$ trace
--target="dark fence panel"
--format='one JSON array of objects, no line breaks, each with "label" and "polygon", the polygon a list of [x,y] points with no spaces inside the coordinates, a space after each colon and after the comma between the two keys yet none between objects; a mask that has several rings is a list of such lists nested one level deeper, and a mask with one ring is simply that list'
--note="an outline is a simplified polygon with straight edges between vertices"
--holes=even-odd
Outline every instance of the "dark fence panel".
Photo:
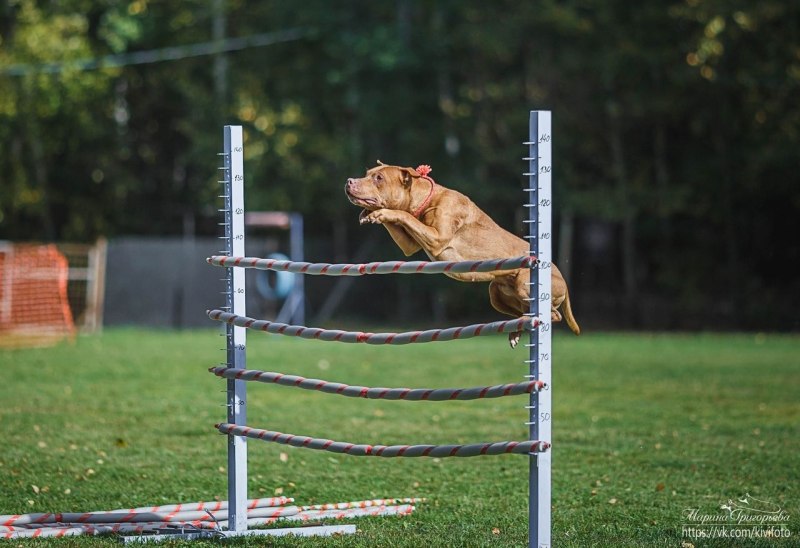
[{"label": "dark fence panel", "polygon": [[206,265],[205,258],[219,250],[220,240],[213,238],[155,238],[127,237],[109,241],[107,261],[107,280],[105,306],[105,324],[110,326],[117,325],[140,325],[178,328],[197,327],[209,327],[213,325],[205,315],[206,309],[224,304],[224,296],[220,294],[225,285],[219,280],[224,271]]}]

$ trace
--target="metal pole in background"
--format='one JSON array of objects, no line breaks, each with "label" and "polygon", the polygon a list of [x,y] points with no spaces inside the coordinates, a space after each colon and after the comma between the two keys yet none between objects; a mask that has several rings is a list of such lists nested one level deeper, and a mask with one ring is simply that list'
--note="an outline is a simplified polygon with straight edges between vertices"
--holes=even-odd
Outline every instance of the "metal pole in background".
[{"label": "metal pole in background", "polygon": [[[242,126],[224,126],[224,199],[226,252],[231,256],[245,256],[243,139]],[[228,435],[228,527],[229,531],[244,532],[247,528],[247,445],[246,438]],[[230,424],[246,425],[246,381],[228,379],[227,384],[227,419]],[[233,313],[246,314],[245,293],[245,268],[227,268],[226,285],[227,308]],[[228,324],[226,330],[228,367],[245,369],[246,365],[246,329]]]},{"label": "metal pole in background", "polygon": [[[530,306],[529,315],[540,318],[539,328],[530,331],[529,352],[529,377],[547,383],[547,390],[530,393],[529,415],[530,439],[552,442],[551,429],[552,420],[551,329],[552,213],[552,143],[550,111],[531,111],[529,123],[528,156],[528,170],[525,174],[528,178],[528,221],[528,236],[531,254],[539,259],[532,268],[530,282]],[[549,548],[551,544],[551,449],[530,456],[529,479],[529,548]]]},{"label": "metal pole in background", "polygon": [[[292,261],[300,262],[304,261],[304,233],[303,216],[298,213],[290,213],[290,256]],[[292,300],[291,317],[292,323],[301,325],[305,325],[305,306],[304,275],[295,276],[293,289],[288,298]]]}]

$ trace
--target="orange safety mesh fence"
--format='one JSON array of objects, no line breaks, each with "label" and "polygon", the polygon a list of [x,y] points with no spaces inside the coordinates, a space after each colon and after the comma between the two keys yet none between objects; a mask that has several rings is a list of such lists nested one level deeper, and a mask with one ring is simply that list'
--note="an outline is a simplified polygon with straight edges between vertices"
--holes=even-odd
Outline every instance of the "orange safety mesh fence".
[{"label": "orange safety mesh fence", "polygon": [[66,258],[54,245],[7,244],[0,246],[0,348],[43,346],[52,345],[64,339],[73,339],[76,331],[68,301],[67,290],[69,266]]}]

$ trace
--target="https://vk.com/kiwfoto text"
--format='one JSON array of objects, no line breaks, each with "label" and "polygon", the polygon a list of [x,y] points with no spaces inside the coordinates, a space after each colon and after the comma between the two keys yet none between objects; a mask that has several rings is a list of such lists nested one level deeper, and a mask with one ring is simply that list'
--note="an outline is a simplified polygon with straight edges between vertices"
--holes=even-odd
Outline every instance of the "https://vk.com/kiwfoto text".
[{"label": "https://vk.com/kiwfoto text", "polygon": [[788,526],[790,516],[780,505],[754,497],[748,493],[741,498],[731,499],[723,503],[716,509],[710,511],[697,508],[688,508],[684,510],[684,523],[681,529],[681,536],[688,539],[786,539],[793,535]]}]

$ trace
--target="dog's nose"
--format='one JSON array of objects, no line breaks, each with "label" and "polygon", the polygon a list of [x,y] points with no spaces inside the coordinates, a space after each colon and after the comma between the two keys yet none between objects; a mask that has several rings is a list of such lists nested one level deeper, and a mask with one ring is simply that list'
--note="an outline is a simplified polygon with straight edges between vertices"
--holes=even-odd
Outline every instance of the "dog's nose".
[{"label": "dog's nose", "polygon": [[350,187],[351,186],[355,183],[355,180],[352,178],[348,178],[347,183]]}]

